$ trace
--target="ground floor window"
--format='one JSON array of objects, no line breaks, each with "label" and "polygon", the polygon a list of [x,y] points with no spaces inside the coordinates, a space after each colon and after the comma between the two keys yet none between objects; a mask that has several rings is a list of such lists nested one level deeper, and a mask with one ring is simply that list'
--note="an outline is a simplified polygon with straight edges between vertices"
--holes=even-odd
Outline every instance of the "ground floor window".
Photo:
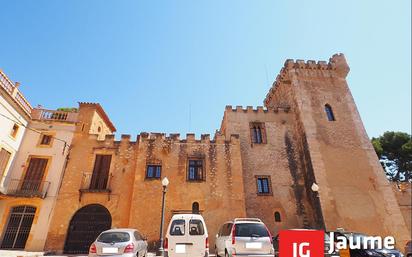
[{"label": "ground floor window", "polygon": [[37,208],[30,206],[17,206],[12,208],[9,216],[5,232],[3,236],[0,248],[5,249],[24,249],[26,245],[26,242],[30,232],[35,214]]}]

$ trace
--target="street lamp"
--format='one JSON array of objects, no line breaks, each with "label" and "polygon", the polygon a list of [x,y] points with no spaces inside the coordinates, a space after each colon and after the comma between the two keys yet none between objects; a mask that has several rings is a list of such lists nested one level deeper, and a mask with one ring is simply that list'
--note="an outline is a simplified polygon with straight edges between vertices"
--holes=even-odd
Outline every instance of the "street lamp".
[{"label": "street lamp", "polygon": [[317,192],[319,191],[319,186],[315,183],[313,183],[311,187],[312,191]]},{"label": "street lamp", "polygon": [[314,199],[317,213],[319,217],[319,221],[321,224],[320,223],[321,228],[325,230],[326,228],[325,222],[324,220],[322,208],[320,200],[319,192],[320,188],[319,185],[318,185],[314,182],[311,187],[311,189],[314,193],[316,198]]},{"label": "street lamp", "polygon": [[169,184],[169,181],[166,176],[162,181],[162,185],[163,189],[162,192],[162,209],[161,216],[160,235],[160,247],[159,249],[161,256],[164,256],[163,241],[163,231],[164,221],[165,203],[165,196],[168,184]]}]

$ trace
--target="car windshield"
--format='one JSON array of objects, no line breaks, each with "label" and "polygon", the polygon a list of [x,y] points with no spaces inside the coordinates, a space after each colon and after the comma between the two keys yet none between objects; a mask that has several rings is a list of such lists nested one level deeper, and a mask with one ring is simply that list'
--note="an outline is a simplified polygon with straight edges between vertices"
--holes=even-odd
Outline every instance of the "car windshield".
[{"label": "car windshield", "polygon": [[269,234],[264,224],[258,223],[239,223],[235,225],[235,233],[236,237],[267,237],[270,235]]},{"label": "car windshield", "polygon": [[97,240],[98,242],[109,243],[113,243],[126,242],[130,240],[130,236],[129,233],[125,232],[105,232],[100,235]]},{"label": "car windshield", "polygon": [[170,231],[170,235],[178,236],[182,236],[185,235],[185,220],[181,219],[177,219],[179,220],[174,220],[171,225]]}]

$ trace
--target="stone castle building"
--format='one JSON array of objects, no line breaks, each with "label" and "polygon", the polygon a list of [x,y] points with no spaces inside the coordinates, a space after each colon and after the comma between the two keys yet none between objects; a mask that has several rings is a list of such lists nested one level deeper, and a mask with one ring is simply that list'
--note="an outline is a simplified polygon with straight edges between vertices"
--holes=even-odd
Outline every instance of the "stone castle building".
[{"label": "stone castle building", "polygon": [[[161,179],[167,177],[170,182],[166,196],[166,225],[174,213],[199,212],[204,216],[208,228],[211,252],[213,252],[215,235],[222,223],[236,217],[259,217],[265,222],[273,234],[287,228],[320,228],[331,230],[339,228],[380,236],[395,235],[399,249],[411,238],[411,206],[400,206],[405,194],[393,191],[393,187],[387,180],[364,128],[346,81],[349,68],[343,54],[333,55],[329,62],[299,61],[287,60],[275,82],[264,100],[264,107],[226,107],[220,128],[213,137],[202,135],[197,139],[193,133],[181,138],[179,134],[140,133],[135,141],[128,135],[122,135],[121,140],[116,141],[114,135],[116,129],[100,105],[93,103],[79,103],[69,149],[64,167],[55,171],[61,173],[58,192],[51,212],[43,247],[47,251],[71,253],[87,252],[90,244],[101,231],[113,227],[135,227],[147,236],[152,248],[159,240],[162,188]],[[35,212],[33,226],[40,220]],[[33,239],[29,236],[27,240],[29,246]],[[8,226],[5,218],[3,228]]]}]

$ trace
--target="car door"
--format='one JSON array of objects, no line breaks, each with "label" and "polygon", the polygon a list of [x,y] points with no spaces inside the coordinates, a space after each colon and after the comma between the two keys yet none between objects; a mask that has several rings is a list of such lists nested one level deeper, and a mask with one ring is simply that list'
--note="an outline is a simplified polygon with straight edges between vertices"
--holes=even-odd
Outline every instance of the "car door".
[{"label": "car door", "polygon": [[219,255],[221,255],[223,246],[224,244],[224,240],[223,242],[222,235],[223,229],[225,225],[224,223],[220,228],[218,233],[216,237],[216,243],[215,241],[216,247],[216,253]]},{"label": "car door", "polygon": [[223,232],[222,235],[222,240],[223,244],[222,249],[222,255],[223,257],[225,253],[225,249],[229,247],[230,244],[231,246],[231,235],[232,223],[226,223],[224,226]]},{"label": "car door", "polygon": [[143,255],[145,252],[146,247],[145,243],[144,238],[138,231],[134,231],[134,232],[135,243],[137,251],[139,254],[138,256],[143,256]]},{"label": "car door", "polygon": [[191,218],[188,222],[187,231],[188,240],[187,245],[187,252],[190,257],[203,257],[205,254],[206,249],[206,245],[207,231],[204,223],[202,219],[195,218]]},{"label": "car door", "polygon": [[188,248],[188,244],[190,244],[187,231],[187,227],[186,220],[182,218],[178,218],[180,219],[175,219],[171,221],[171,224],[168,233],[169,234],[168,239],[168,253],[169,257],[189,257],[188,252],[187,254]]}]

